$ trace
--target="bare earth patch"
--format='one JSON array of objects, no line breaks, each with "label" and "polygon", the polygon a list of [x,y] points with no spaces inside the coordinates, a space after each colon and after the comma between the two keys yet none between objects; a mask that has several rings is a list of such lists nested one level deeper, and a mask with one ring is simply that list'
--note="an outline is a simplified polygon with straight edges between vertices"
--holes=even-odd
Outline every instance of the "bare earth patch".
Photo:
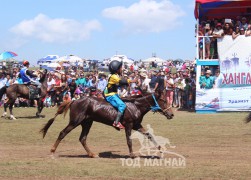
[{"label": "bare earth patch", "polygon": [[[26,109],[14,109],[14,113],[19,119],[15,121],[11,121],[6,119],[0,119],[0,179],[110,179],[218,179],[251,179],[251,124],[246,124],[242,121],[247,115],[247,113],[225,113],[205,115],[181,111],[175,111],[175,116],[174,120],[169,121],[159,114],[147,114],[143,122],[144,125],[150,124],[154,130],[154,134],[160,136],[168,138],[172,144],[177,147],[174,149],[168,149],[185,157],[186,161],[186,168],[170,168],[163,166],[146,167],[141,165],[140,167],[122,166],[122,162],[121,158],[128,158],[128,150],[124,131],[119,132],[110,127],[98,123],[94,123],[88,138],[88,143],[92,151],[99,154],[100,158],[89,158],[78,140],[81,130],[80,126],[73,130],[61,143],[58,148],[54,157],[51,156],[50,149],[57,138],[59,133],[68,124],[68,119],[58,118],[50,128],[44,140],[39,132],[48,119],[52,117],[56,109],[45,109],[46,119],[25,118],[35,114],[35,109],[31,108]],[[138,140],[133,140],[133,145],[134,151],[138,151],[140,147]]]}]

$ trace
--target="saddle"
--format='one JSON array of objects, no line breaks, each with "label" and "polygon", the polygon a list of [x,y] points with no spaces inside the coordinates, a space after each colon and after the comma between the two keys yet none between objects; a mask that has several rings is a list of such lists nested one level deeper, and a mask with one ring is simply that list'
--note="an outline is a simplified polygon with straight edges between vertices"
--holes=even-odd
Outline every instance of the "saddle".
[{"label": "saddle", "polygon": [[29,98],[32,100],[40,98],[40,88],[37,87],[37,85],[30,83],[28,84],[24,84],[28,87],[29,91]]}]

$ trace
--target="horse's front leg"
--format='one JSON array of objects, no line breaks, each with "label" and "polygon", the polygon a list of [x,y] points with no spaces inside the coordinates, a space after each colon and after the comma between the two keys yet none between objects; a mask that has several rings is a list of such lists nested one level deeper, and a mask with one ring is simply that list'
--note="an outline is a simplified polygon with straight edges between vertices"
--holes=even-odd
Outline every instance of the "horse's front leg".
[{"label": "horse's front leg", "polygon": [[37,107],[37,111],[36,116],[39,117],[43,117],[40,115],[44,106],[42,99],[41,97],[39,100],[38,98],[38,101],[37,105],[38,103]]},{"label": "horse's front leg", "polygon": [[129,149],[130,156],[131,158],[135,158],[136,157],[134,153],[133,154],[132,145],[132,139],[130,138],[132,129],[132,125],[129,125],[125,127],[126,138],[128,147]]},{"label": "horse's front leg", "polygon": [[3,112],[2,117],[6,117],[7,115],[8,102],[5,102],[4,105],[4,114]]}]

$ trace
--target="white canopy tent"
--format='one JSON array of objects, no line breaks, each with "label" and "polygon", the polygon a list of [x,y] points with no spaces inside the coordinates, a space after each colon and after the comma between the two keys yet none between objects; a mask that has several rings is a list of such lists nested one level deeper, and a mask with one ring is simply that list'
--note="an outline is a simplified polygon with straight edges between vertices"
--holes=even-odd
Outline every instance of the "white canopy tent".
[{"label": "white canopy tent", "polygon": [[152,57],[142,60],[143,63],[149,63],[154,62],[158,64],[159,63],[163,63],[167,62],[167,61],[158,57]]},{"label": "white canopy tent", "polygon": [[79,62],[77,63],[83,63],[83,61],[80,57],[73,55],[65,55],[67,56],[63,56],[55,60],[57,62],[68,62],[72,64],[73,63]]},{"label": "white canopy tent", "polygon": [[123,63],[127,63],[129,65],[133,64],[134,62],[135,61],[126,57],[128,56],[122,55],[115,55],[111,57],[109,61],[110,62],[114,60],[123,61]]},{"label": "white canopy tent", "polygon": [[54,62],[49,64],[48,63],[47,67],[56,68],[60,67],[62,66],[58,63]]}]

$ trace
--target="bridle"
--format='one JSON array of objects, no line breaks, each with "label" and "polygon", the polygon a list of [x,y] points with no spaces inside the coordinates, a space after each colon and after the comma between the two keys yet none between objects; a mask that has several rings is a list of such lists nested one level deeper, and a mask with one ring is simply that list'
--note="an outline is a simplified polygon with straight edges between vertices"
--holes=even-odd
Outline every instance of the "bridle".
[{"label": "bridle", "polygon": [[[162,109],[160,110],[164,113],[166,113],[170,108],[171,110],[172,106],[170,104],[169,107],[166,108],[162,110]],[[164,99],[162,99],[161,96],[159,100],[164,101],[162,102],[166,103],[168,102]]]},{"label": "bridle", "polygon": [[[151,105],[149,102],[146,98],[146,96],[144,96],[141,94],[144,99],[148,104],[149,105],[151,110],[155,113],[157,112],[161,113],[161,111],[164,115],[170,108],[171,110],[171,105],[168,107],[164,109],[161,108],[158,103],[154,94],[155,93],[152,93],[152,97],[154,101],[155,105]],[[159,100],[163,101],[164,103],[168,102],[164,99],[160,98]]]}]

